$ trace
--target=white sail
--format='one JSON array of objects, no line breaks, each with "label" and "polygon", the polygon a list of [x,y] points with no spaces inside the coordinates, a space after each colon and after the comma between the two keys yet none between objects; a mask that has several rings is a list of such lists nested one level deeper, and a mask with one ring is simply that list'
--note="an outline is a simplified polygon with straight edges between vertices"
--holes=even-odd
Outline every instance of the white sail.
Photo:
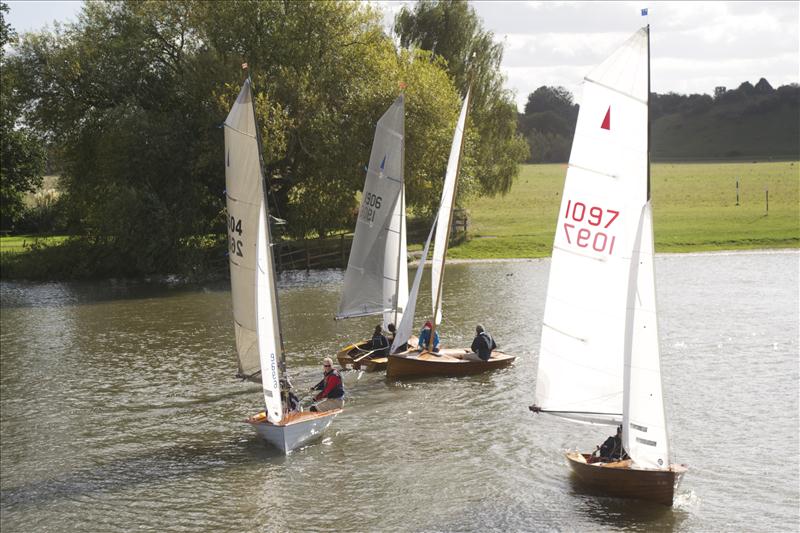
[{"label": "white sail", "polygon": [[442,318],[442,303],[441,286],[443,282],[444,264],[451,224],[451,216],[455,199],[458,169],[469,101],[469,89],[463,103],[454,134],[443,186],[436,229],[434,249],[431,268],[432,311],[435,318],[435,324],[440,325]]},{"label": "white sail", "polygon": [[621,424],[623,420],[623,373],[630,265],[642,208],[647,201],[648,58],[646,29],[642,29],[585,78],[583,95],[565,183],[554,242],[543,325],[536,390],[536,403],[541,409],[572,420],[608,424]]},{"label": "white sail", "polygon": [[344,282],[344,288],[336,318],[344,318],[386,313],[384,320],[393,313],[399,302],[397,296],[404,275],[407,292],[407,260],[404,254],[405,240],[401,234],[405,224],[403,189],[404,129],[404,96],[400,95],[377,123],[358,217]]},{"label": "white sail", "polygon": [[632,259],[627,309],[629,317],[627,325],[625,353],[625,376],[624,421],[623,444],[626,451],[638,466],[648,468],[662,468],[668,465],[669,450],[663,401],[658,338],[656,295],[654,268],[654,254],[651,207],[649,201],[642,210],[637,238]]},{"label": "white sail", "polygon": [[413,329],[413,324],[415,317],[415,310],[417,298],[424,270],[424,266],[428,256],[430,245],[437,224],[438,216],[433,223],[422,252],[410,293],[408,299],[408,304],[402,319],[397,326],[395,338],[390,349],[390,353],[395,353],[398,347],[408,342]]},{"label": "white sail", "polygon": [[267,412],[270,421],[277,422],[283,417],[278,370],[280,347],[275,281],[273,276],[264,202],[263,181],[249,79],[244,84],[225,122],[226,189],[228,221],[229,260],[234,321],[240,374],[247,376],[256,375],[260,369]]},{"label": "white sail", "polygon": [[398,324],[402,319],[408,300],[408,278],[405,197],[404,184],[399,199],[391,216],[391,220],[386,239],[383,288],[384,302],[389,303],[389,307],[383,311],[383,326],[385,331],[390,323]]}]

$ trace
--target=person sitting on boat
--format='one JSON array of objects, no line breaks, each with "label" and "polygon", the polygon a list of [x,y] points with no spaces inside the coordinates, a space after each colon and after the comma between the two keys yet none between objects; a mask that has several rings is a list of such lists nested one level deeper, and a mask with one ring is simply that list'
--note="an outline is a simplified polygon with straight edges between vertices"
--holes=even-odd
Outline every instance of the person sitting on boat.
[{"label": "person sitting on boat", "polygon": [[391,345],[389,341],[383,333],[381,324],[380,324],[375,327],[370,344],[370,348],[372,351],[372,358],[381,357],[386,357],[389,353],[389,349]]},{"label": "person sitting on boat", "polygon": [[292,389],[292,385],[288,378],[281,379],[281,389],[283,392],[283,400],[287,410],[287,412],[298,412],[301,410],[300,401]]},{"label": "person sitting on boat", "polygon": [[341,377],[338,371],[333,368],[332,359],[326,357],[323,361],[324,377],[320,382],[310,389],[311,391],[318,390],[322,391],[314,397],[315,404],[311,406],[310,411],[326,411],[343,407],[343,398],[345,394]]},{"label": "person sitting on boat", "polygon": [[479,324],[476,327],[476,335],[471,345],[472,352],[467,352],[463,358],[470,360],[487,362],[491,356],[492,351],[496,349],[497,346],[494,340],[488,332],[486,332],[483,326]]},{"label": "person sitting on boat", "polygon": [[[424,325],[418,339],[418,349],[431,351],[430,344],[430,340],[432,324],[429,320]],[[432,352],[438,352],[440,347],[440,339],[438,331],[434,331],[433,348]]]},{"label": "person sitting on boat", "polygon": [[[396,327],[393,323],[389,323],[387,328],[390,334],[388,340],[390,347],[394,344],[394,342],[397,332]],[[410,348],[407,342],[396,348],[395,352],[397,353],[405,351]]]},{"label": "person sitting on boat", "polygon": [[622,443],[622,426],[618,426],[617,429],[616,435],[608,437],[604,443],[598,448],[600,461],[612,462],[629,458],[627,454],[624,450]]}]

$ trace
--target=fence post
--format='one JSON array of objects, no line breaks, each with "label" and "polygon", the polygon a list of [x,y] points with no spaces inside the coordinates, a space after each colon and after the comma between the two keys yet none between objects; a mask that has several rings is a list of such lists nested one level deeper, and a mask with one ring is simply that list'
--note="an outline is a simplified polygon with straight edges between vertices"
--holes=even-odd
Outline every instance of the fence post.
[{"label": "fence post", "polygon": [[739,179],[737,176],[736,181],[736,206],[738,206],[740,205],[739,198]]},{"label": "fence post", "polygon": [[765,190],[766,209],[766,213],[768,216],[768,209],[769,205],[768,198],[768,186]]}]

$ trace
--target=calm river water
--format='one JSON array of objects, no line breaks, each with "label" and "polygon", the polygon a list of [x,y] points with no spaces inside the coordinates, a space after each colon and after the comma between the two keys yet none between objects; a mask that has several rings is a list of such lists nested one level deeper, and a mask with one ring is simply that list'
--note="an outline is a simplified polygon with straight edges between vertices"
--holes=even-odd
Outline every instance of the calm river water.
[{"label": "calm river water", "polygon": [[[350,372],[345,375],[349,401],[322,441],[283,457],[259,441],[242,419],[262,408],[258,386],[237,382],[228,283],[199,286],[123,282],[34,284],[0,283],[2,365],[0,526],[3,531],[368,531],[606,531],[797,531],[800,521],[798,394],[798,252],[659,255],[656,260],[666,405],[675,459],[690,466],[673,508],[587,495],[572,479],[561,452],[576,446],[588,450],[608,436],[609,428],[578,425],[530,413],[549,260],[448,265],[446,278],[444,344],[467,345],[476,322],[484,323],[502,348],[520,356],[512,368],[476,377],[390,383],[381,375]],[[280,284],[286,345],[295,386],[307,388],[321,377],[320,359],[370,331],[376,319],[333,321],[343,277],[340,271],[283,274]],[[419,308],[430,308],[427,289]]]}]

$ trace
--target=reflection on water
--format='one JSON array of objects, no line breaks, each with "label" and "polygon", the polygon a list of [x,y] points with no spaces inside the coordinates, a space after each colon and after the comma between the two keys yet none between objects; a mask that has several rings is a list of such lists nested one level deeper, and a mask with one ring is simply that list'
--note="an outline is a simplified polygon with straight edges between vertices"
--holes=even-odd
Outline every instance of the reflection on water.
[{"label": "reflection on water", "polygon": [[[502,349],[520,356],[509,369],[473,377],[391,382],[374,373],[346,372],[349,401],[322,441],[285,457],[260,442],[242,420],[262,406],[258,385],[237,381],[228,283],[201,286],[127,282],[43,284],[5,283],[0,284],[0,378],[2,382],[0,522],[3,531],[226,530],[594,530],[796,530],[800,497],[798,493],[798,252],[661,255],[656,260],[666,406],[675,461],[690,464],[673,508],[592,495],[574,481],[562,454],[566,449],[591,449],[605,438],[608,429],[572,424],[526,411],[532,399],[549,260],[448,265],[442,337],[445,345],[469,345],[476,322],[485,324]],[[282,317],[292,380],[300,391],[319,381],[321,357],[332,355],[339,346],[368,335],[378,318],[333,321],[342,281],[341,271],[284,273],[280,281]],[[418,325],[430,311],[430,290],[424,286],[418,308]],[[753,437],[758,436],[758,454],[752,455]]]}]

